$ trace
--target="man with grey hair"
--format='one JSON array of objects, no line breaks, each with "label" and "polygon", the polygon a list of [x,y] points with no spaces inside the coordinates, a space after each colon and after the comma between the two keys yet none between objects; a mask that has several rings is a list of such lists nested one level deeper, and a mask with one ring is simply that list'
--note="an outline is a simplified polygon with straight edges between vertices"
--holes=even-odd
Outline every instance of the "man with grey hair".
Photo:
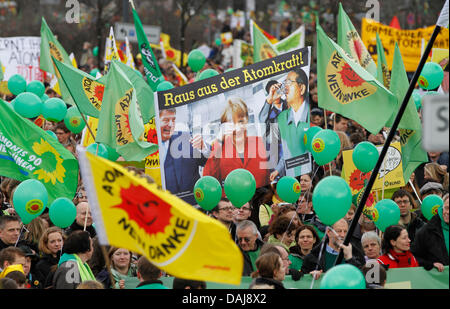
[{"label": "man with grey hair", "polygon": [[255,263],[259,255],[261,248],[264,244],[258,237],[258,230],[256,224],[249,220],[243,220],[237,225],[236,232],[236,236],[239,248],[240,248],[244,258],[243,276],[249,276],[257,269]]},{"label": "man with grey hair", "polygon": [[363,234],[361,238],[361,242],[365,255],[365,257],[366,261],[374,259],[375,261],[381,254],[381,240],[377,233],[373,231],[368,231]]}]

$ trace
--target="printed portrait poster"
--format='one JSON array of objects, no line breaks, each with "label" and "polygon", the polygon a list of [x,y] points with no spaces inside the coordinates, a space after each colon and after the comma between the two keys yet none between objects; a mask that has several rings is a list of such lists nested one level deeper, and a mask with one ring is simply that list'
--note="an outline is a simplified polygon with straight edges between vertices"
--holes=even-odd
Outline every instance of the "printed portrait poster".
[{"label": "printed portrait poster", "polygon": [[236,169],[245,169],[251,172],[255,178],[257,187],[265,186],[285,175],[295,177],[312,171],[312,157],[303,144],[303,136],[310,126],[308,92],[308,84],[310,68],[310,47],[290,52],[286,54],[174,89],[157,92],[156,119],[160,160],[162,187],[193,205],[197,204],[193,194],[193,189],[197,180],[203,176],[214,176],[222,185],[229,173]]}]

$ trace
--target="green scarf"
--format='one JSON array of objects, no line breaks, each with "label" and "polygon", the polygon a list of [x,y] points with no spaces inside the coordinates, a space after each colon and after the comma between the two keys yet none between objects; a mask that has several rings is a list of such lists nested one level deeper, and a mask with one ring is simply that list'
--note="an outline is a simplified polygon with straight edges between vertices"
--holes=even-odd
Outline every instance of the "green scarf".
[{"label": "green scarf", "polygon": [[72,260],[76,261],[78,269],[80,274],[81,280],[82,282],[92,280],[90,281],[95,281],[96,279],[92,271],[87,263],[83,263],[82,261],[77,254],[70,254],[64,253],[61,257],[58,266],[67,261]]}]

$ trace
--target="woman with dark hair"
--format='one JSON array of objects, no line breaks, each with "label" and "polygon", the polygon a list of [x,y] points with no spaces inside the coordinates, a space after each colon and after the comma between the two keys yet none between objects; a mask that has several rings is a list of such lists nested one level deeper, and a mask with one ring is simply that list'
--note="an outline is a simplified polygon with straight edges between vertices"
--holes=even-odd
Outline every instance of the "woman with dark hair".
[{"label": "woman with dark hair", "polygon": [[81,282],[92,280],[96,280],[87,262],[91,258],[93,250],[91,237],[89,233],[85,231],[75,231],[69,235],[64,243],[63,249],[63,253],[58,264],[58,268],[55,273],[53,279],[53,285],[55,289],[76,289]]},{"label": "woman with dark hair", "polygon": [[289,249],[294,243],[294,237],[295,231],[298,226],[288,218],[282,216],[278,218],[271,224],[270,223],[269,230],[270,235],[268,239],[268,243],[270,243],[282,246],[289,254]]},{"label": "woman with dark hair", "polygon": [[290,250],[289,259],[292,263],[288,268],[293,269],[300,271],[302,266],[304,257],[310,253],[313,247],[317,245],[320,239],[314,227],[309,225],[302,225],[296,230],[295,237],[295,241],[296,245],[291,247]]},{"label": "woman with dark hair", "polygon": [[419,267],[419,264],[416,259],[413,255],[410,250],[410,246],[411,242],[409,238],[407,230],[403,226],[399,225],[394,225],[387,227],[384,233],[382,241],[382,249],[383,255],[377,259],[378,263],[385,266],[387,269],[392,268]]},{"label": "woman with dark hair", "polygon": [[274,287],[274,289],[285,289],[282,282],[285,277],[285,269],[284,264],[279,254],[272,252],[267,253],[263,254],[257,259],[255,263],[257,270],[251,274],[251,278],[255,278],[249,287],[252,288],[258,285],[269,285]]}]

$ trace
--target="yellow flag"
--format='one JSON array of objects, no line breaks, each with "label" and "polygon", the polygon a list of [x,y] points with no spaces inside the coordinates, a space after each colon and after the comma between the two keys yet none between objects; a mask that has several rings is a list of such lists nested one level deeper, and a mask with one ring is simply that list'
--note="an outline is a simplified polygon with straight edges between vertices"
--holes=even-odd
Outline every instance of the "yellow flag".
[{"label": "yellow flag", "polygon": [[243,267],[243,257],[239,249],[232,239],[226,227],[216,220],[205,215],[169,192],[158,189],[157,184],[149,184],[146,179],[138,176],[117,164],[92,154],[79,147],[78,152],[83,180],[87,189],[88,198],[100,243],[104,245],[109,245],[126,248],[135,253],[146,256],[155,266],[173,276],[193,280],[199,280],[236,285],[240,284]]},{"label": "yellow flag", "polygon": [[114,60],[121,61],[117,47],[115,38],[114,33],[113,27],[110,28],[110,33],[106,41],[105,52],[105,71],[107,71],[112,60]]}]

